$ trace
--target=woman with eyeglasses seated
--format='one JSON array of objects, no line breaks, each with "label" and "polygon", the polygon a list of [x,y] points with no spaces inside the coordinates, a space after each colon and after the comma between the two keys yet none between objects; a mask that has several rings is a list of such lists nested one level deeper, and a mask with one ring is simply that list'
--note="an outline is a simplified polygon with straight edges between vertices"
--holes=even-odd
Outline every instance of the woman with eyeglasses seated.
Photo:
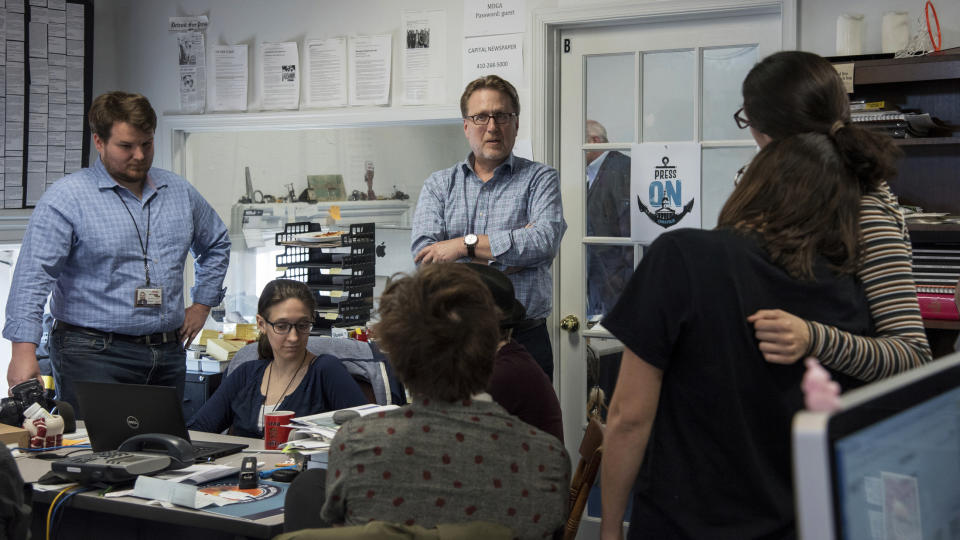
[{"label": "woman with eyeglasses seated", "polygon": [[234,436],[263,437],[263,415],[275,411],[293,411],[297,417],[364,404],[367,400],[362,391],[338,358],[328,355],[315,356],[306,350],[316,304],[312,291],[305,284],[292,280],[278,279],[266,284],[259,299],[256,319],[259,331],[258,352],[261,360],[244,363],[232,373],[188,423],[188,429],[218,433],[232,426]]}]

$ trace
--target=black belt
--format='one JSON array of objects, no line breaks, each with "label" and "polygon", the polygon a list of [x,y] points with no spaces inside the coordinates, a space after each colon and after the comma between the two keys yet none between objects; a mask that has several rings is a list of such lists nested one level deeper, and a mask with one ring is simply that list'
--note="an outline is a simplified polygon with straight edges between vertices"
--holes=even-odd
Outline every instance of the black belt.
[{"label": "black belt", "polygon": [[522,332],[530,330],[535,328],[541,325],[545,324],[545,318],[540,318],[538,319],[526,319],[518,322],[512,327],[515,332]]},{"label": "black belt", "polygon": [[162,332],[140,336],[136,336],[117,333],[104,332],[99,330],[78,326],[58,320],[53,325],[54,330],[60,329],[102,336],[111,340],[121,341],[138,344],[153,345],[164,344],[179,341],[178,331]]}]

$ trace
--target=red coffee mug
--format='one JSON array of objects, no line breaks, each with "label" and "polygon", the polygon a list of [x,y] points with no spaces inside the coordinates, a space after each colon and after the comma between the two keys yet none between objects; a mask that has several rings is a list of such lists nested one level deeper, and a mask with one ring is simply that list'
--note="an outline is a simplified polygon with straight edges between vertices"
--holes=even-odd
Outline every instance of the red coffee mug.
[{"label": "red coffee mug", "polygon": [[280,444],[287,442],[289,435],[293,428],[291,427],[286,427],[295,416],[294,411],[276,411],[264,413],[264,447],[268,450],[276,450]]}]

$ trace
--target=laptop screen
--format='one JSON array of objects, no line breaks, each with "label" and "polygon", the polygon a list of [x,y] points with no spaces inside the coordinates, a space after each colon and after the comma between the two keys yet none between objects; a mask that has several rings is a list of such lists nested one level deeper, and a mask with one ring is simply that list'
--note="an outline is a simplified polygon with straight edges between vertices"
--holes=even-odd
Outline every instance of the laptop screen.
[{"label": "laptop screen", "polygon": [[800,539],[887,540],[960,539],[960,352],[922,367],[864,387],[843,396],[841,408],[831,413],[800,412],[794,420],[794,478]]},{"label": "laptop screen", "polygon": [[75,385],[78,399],[83,413],[83,419],[94,451],[114,450],[124,441],[133,436],[146,433],[160,433],[173,435],[190,440],[184,421],[180,402],[176,389],[172,387],[77,381]]}]

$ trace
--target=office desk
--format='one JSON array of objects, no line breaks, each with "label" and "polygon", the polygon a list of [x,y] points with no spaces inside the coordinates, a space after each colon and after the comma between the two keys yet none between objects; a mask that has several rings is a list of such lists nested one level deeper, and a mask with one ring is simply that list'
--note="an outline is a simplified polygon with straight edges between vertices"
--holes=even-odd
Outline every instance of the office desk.
[{"label": "office desk", "polygon": [[[157,539],[193,539],[204,540],[244,538],[270,538],[283,532],[283,514],[250,520],[179,507],[169,508],[148,505],[146,500],[133,497],[108,498],[99,496],[97,491],[72,496],[66,506],[61,523],[57,530],[56,539],[118,538]],[[44,538],[46,518],[50,503],[56,495],[56,491],[33,491],[33,538]],[[50,461],[21,456],[15,459],[25,482],[34,482],[51,469]],[[219,459],[215,463],[239,466],[244,456],[256,456],[270,468],[285,458],[284,454],[244,452]],[[247,443],[250,449],[263,450],[263,440],[192,432],[190,436],[208,440],[218,440]]]}]

